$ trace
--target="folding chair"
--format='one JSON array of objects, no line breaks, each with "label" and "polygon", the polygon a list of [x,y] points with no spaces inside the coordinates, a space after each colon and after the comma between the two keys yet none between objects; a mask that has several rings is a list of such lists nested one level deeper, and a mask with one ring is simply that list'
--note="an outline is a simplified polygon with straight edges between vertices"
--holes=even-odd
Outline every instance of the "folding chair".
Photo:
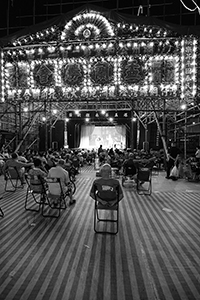
[{"label": "folding chair", "polygon": [[4,176],[5,180],[5,191],[8,192],[15,192],[18,188],[22,188],[24,187],[22,183],[22,178],[19,173],[18,169],[16,167],[12,167],[10,166],[6,168]]},{"label": "folding chair", "polygon": [[[119,221],[119,192],[118,190],[114,191],[105,191],[101,194],[100,195],[101,191],[99,191],[97,186],[95,186],[95,197],[94,218],[94,231],[97,233],[103,233],[116,234],[118,233]],[[103,223],[101,225],[107,225],[107,223],[114,224],[114,230],[113,228],[108,231],[109,230],[101,230],[97,228],[101,226],[96,224],[99,222]],[[114,205],[110,205],[110,199],[114,200],[115,198],[116,202]],[[109,216],[105,218],[105,214],[109,211]],[[103,200],[104,204],[102,204],[101,200]]]},{"label": "folding chair", "polygon": [[[66,199],[69,195],[70,191],[70,186],[66,193],[64,193],[62,187],[61,183],[60,178],[57,178],[53,177],[51,178],[47,178],[46,181],[48,188],[49,189],[45,190],[44,196],[44,200],[42,203],[42,213],[43,217],[53,217],[58,218],[60,215],[60,211],[66,209],[67,207],[66,203]],[[56,194],[52,193],[53,191],[57,191]]]},{"label": "folding chair", "polygon": [[152,191],[152,169],[147,167],[138,167],[137,178],[137,185],[136,187],[138,194],[142,194],[151,195]]},{"label": "folding chair", "polygon": [[[40,208],[43,203],[45,195],[45,186],[44,179],[40,178],[42,177],[38,175],[30,175],[26,174],[25,177],[25,178],[27,185],[27,189],[25,203],[25,209],[28,211],[32,211],[39,212],[40,210]],[[32,207],[33,205],[33,209]]]},{"label": "folding chair", "polygon": [[0,217],[4,217],[4,213],[2,209],[1,208],[0,206]]}]

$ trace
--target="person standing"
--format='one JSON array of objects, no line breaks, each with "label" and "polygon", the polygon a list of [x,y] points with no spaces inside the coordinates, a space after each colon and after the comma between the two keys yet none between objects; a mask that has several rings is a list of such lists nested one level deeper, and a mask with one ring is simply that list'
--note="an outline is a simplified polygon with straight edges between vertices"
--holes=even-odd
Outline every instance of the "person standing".
[{"label": "person standing", "polygon": [[171,170],[175,164],[176,164],[176,165],[178,169],[178,157],[181,152],[179,148],[177,147],[175,142],[172,142],[171,146],[168,153],[167,169],[166,172],[166,179],[170,179],[170,174]]},{"label": "person standing", "polygon": [[196,148],[195,157],[196,157],[198,164],[200,161],[200,146],[199,146],[197,147]]}]

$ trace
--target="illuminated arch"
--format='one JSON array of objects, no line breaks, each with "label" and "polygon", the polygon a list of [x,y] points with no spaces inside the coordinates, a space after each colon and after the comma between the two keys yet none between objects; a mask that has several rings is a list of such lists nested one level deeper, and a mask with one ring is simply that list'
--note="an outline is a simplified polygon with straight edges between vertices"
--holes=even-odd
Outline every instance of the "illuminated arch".
[{"label": "illuminated arch", "polygon": [[79,14],[74,17],[66,24],[64,29],[61,35],[61,39],[64,40],[89,40],[101,38],[106,38],[113,37],[115,34],[112,26],[110,22],[103,16],[99,13],[95,12],[89,12],[87,13]]}]

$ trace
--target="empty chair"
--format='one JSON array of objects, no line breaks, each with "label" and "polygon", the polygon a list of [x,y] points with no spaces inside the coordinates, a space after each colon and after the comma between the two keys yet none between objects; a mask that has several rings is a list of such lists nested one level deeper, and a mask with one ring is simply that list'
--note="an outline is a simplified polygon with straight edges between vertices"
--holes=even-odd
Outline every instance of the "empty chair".
[{"label": "empty chair", "polygon": [[152,191],[152,169],[147,167],[140,166],[138,167],[137,176],[137,187],[136,187],[138,194],[144,194],[151,195]]},{"label": "empty chair", "polygon": [[4,213],[2,209],[1,208],[0,206],[0,217],[4,217]]},{"label": "empty chair", "polygon": [[[1,207],[0,208],[0,217],[4,217],[4,213]],[[1,200],[3,198],[1,197],[0,197]]]}]

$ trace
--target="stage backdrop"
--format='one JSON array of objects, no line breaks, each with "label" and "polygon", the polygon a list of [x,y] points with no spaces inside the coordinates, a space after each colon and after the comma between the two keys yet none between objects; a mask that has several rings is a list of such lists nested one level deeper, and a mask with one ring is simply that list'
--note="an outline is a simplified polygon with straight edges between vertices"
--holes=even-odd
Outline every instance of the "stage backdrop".
[{"label": "stage backdrop", "polygon": [[126,142],[126,129],[125,125],[115,126],[104,126],[86,125],[82,125],[81,128],[81,133],[80,148],[95,149],[97,149],[101,144],[103,147],[103,149],[113,148],[116,147],[119,149],[125,148]]}]

